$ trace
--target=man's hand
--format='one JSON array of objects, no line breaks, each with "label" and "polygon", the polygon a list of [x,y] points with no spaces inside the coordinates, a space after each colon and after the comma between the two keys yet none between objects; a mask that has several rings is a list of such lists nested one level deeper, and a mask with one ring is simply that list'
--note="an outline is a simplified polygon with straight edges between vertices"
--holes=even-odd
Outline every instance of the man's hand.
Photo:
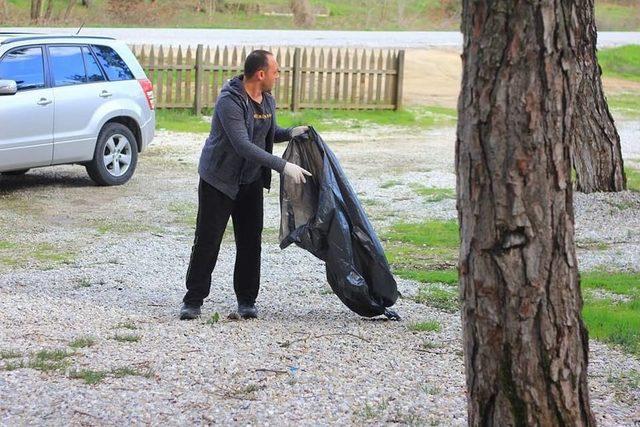
[{"label": "man's hand", "polygon": [[293,127],[291,131],[291,137],[294,138],[308,131],[309,127],[307,126],[296,126],[298,127]]},{"label": "man's hand", "polygon": [[287,162],[284,169],[283,173],[287,176],[291,178],[295,184],[306,183],[306,179],[303,175],[312,176],[312,174],[299,166],[293,163]]}]

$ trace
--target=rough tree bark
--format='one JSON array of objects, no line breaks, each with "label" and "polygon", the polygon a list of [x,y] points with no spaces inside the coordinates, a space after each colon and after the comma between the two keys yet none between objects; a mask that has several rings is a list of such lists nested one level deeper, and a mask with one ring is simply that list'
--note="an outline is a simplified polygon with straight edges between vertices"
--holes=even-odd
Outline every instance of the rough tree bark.
[{"label": "rough tree bark", "polygon": [[587,193],[602,191],[623,191],[626,187],[626,178],[624,173],[620,142],[620,138],[609,110],[604,94],[601,78],[601,70],[596,59],[596,41],[597,35],[594,14],[594,0],[580,0],[582,7],[576,7],[577,20],[573,21],[576,40],[579,70],[577,95],[579,102],[575,103],[574,120],[574,131],[572,135],[572,161],[576,172],[577,190]]},{"label": "rough tree bark", "polygon": [[570,139],[576,92],[575,23],[568,22],[577,14],[575,0],[514,1],[510,0],[463,0],[462,27],[464,39],[462,88],[458,105],[459,115],[456,146],[457,196],[461,237],[459,270],[468,401],[468,422],[472,426],[563,425],[595,425],[595,420],[590,408],[587,380],[588,338],[581,316],[582,303],[574,242],[573,192],[570,179]]}]

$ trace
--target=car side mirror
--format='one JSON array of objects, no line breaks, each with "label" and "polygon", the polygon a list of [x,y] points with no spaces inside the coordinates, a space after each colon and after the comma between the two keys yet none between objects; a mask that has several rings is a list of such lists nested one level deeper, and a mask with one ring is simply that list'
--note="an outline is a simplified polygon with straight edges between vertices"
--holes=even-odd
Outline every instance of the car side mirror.
[{"label": "car side mirror", "polygon": [[17,83],[13,80],[0,80],[0,95],[13,95],[17,93]]}]

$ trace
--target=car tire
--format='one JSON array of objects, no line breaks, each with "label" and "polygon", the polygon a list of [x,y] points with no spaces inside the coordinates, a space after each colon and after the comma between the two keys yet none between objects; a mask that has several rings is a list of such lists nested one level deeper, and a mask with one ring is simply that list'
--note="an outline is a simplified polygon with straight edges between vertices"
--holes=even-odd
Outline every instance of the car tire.
[{"label": "car tire", "polygon": [[108,123],[102,129],[99,134],[95,148],[93,160],[89,163],[85,165],[87,172],[91,179],[101,186],[108,186],[121,185],[125,183],[130,179],[134,172],[137,164],[138,154],[138,145],[134,135],[129,128],[122,124],[118,123]]},{"label": "car tire", "polygon": [[21,169],[23,170],[18,170],[2,172],[1,174],[7,176],[21,176],[26,174],[30,169]]}]

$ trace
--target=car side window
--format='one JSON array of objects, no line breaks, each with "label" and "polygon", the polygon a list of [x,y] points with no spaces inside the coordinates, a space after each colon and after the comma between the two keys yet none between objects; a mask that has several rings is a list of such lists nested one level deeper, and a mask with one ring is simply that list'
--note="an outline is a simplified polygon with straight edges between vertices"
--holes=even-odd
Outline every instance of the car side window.
[{"label": "car side window", "polygon": [[18,91],[44,88],[45,86],[43,53],[41,47],[21,47],[8,52],[0,61],[0,79],[14,80],[17,84]]},{"label": "car side window", "polygon": [[85,62],[86,71],[87,77],[87,82],[97,82],[106,80],[99,66],[97,61],[88,47],[84,46],[82,50]]},{"label": "car side window", "polygon": [[58,87],[85,83],[87,79],[81,48],[80,46],[49,46],[49,52],[50,66],[53,77],[54,86]]},{"label": "car side window", "polygon": [[108,46],[96,45],[92,45],[93,49],[100,64],[107,75],[108,79],[112,81],[127,80],[131,80],[135,78],[125,62],[118,54],[115,50]]}]

